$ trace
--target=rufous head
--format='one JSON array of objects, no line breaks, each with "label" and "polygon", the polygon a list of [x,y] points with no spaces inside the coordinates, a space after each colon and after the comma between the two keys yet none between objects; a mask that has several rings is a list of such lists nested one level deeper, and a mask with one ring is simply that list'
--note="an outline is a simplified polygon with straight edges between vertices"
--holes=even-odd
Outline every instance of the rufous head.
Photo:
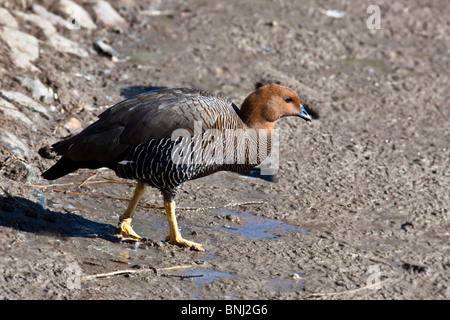
[{"label": "rufous head", "polygon": [[298,116],[308,121],[311,121],[311,117],[301,104],[298,94],[293,89],[278,85],[272,84],[270,85],[266,85],[259,88],[248,96],[244,101],[240,110],[240,118],[249,126],[261,129],[267,129],[272,130],[274,127],[274,122],[283,117],[290,116]]}]

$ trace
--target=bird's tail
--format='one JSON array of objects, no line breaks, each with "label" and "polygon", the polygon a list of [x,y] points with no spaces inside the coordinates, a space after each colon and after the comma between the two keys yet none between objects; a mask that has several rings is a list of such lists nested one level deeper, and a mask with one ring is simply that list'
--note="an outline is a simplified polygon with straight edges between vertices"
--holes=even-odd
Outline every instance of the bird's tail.
[{"label": "bird's tail", "polygon": [[58,162],[42,174],[42,177],[48,180],[54,180],[59,178],[65,175],[75,171],[80,168],[80,164],[68,158],[62,157]]}]

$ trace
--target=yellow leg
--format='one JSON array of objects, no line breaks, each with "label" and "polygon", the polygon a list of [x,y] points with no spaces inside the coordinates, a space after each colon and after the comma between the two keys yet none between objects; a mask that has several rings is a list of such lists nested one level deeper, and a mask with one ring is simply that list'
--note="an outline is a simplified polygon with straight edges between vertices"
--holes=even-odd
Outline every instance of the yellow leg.
[{"label": "yellow leg", "polygon": [[119,223],[117,229],[118,234],[117,235],[120,239],[127,240],[138,241],[144,239],[136,233],[131,227],[131,223],[134,212],[140,199],[144,193],[146,188],[146,185],[138,181],[132,198],[125,213],[119,217]]},{"label": "yellow leg", "polygon": [[182,246],[187,246],[199,251],[206,251],[201,244],[190,241],[183,239],[179,231],[177,222],[175,214],[175,202],[168,202],[164,201],[164,205],[166,212],[169,224],[169,235],[166,239],[172,244]]}]

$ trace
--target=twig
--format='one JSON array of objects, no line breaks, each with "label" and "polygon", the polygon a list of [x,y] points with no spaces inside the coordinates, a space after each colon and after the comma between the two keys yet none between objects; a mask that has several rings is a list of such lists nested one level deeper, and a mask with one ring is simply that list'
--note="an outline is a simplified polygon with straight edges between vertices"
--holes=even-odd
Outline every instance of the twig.
[{"label": "twig", "polygon": [[359,288],[355,289],[338,292],[313,292],[312,291],[311,296],[329,296],[347,294],[354,293],[360,291],[375,287],[385,283],[389,280],[387,279],[384,280],[376,283],[375,283]]},{"label": "twig", "polygon": [[92,179],[96,177],[98,173],[98,171],[95,172],[95,173],[83,181],[78,187],[79,189],[81,188]]},{"label": "twig", "polygon": [[164,268],[157,269],[157,268],[152,267],[148,269],[127,269],[114,271],[103,273],[96,274],[83,276],[81,280],[89,280],[93,279],[109,277],[119,275],[130,274],[134,274],[152,271],[156,274],[157,274],[162,271],[173,270],[183,268],[189,268],[192,266],[188,265],[182,265],[180,266],[176,266]]},{"label": "twig", "polygon": [[164,274],[160,276],[169,277],[177,277],[181,279],[179,280],[183,280],[189,278],[194,278],[201,277],[205,276],[201,274],[199,275],[176,275]]},{"label": "twig", "polygon": [[264,201],[246,201],[248,202],[244,202],[232,203],[226,204],[222,206],[199,207],[177,207],[178,210],[193,210],[198,211],[211,210],[224,208],[228,207],[232,207],[244,205],[258,204],[262,204],[266,202]]},{"label": "twig", "polygon": [[175,266],[163,268],[158,268],[160,269],[155,268],[157,274],[158,273],[162,271],[166,271],[179,269],[190,268],[193,266],[189,265],[181,265],[179,266]]},{"label": "twig", "polygon": [[139,273],[145,271],[152,271],[150,270],[139,270],[128,269],[124,270],[121,270],[104,273],[102,273],[91,275],[87,275],[82,277],[81,279],[84,280],[88,280],[92,279],[108,277],[118,275],[124,274],[128,274]]},{"label": "twig", "polygon": [[20,205],[25,208],[29,208],[27,206],[22,203],[9,193],[4,187],[0,186],[0,187],[5,194],[11,199]]}]

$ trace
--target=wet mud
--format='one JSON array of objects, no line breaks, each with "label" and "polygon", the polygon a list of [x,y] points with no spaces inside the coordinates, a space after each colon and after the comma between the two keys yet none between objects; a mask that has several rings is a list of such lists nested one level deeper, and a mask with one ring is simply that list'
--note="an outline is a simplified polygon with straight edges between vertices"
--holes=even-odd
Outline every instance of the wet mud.
[{"label": "wet mud", "polygon": [[[34,76],[57,93],[58,100],[44,104],[49,116],[32,118],[35,127],[11,117],[2,104],[0,142],[0,299],[449,299],[449,223],[449,96],[448,92],[450,35],[448,21],[450,7],[446,1],[421,2],[417,1],[381,2],[381,29],[367,29],[367,1],[334,1],[321,4],[311,1],[109,1],[131,27],[125,32],[103,27],[75,30],[59,27],[60,34],[78,43],[89,52],[85,58],[55,51],[43,40],[39,57],[33,63],[41,72],[19,69],[11,63],[6,46],[0,46],[1,89],[32,94],[15,79],[20,75]],[[198,252],[167,244],[168,226],[159,191],[150,188],[140,202],[132,224],[136,232],[147,239],[139,243],[121,243],[113,232],[133,193],[134,182],[121,180],[108,170],[82,170],[52,182],[41,179],[39,174],[56,161],[40,157],[38,150],[86,127],[106,108],[131,95],[156,87],[194,87],[214,91],[240,104],[248,93],[265,83],[277,83],[294,88],[314,118],[310,124],[298,119],[282,119],[276,124],[280,131],[279,167],[275,177],[258,177],[257,171],[240,174],[222,172],[185,184],[177,197],[177,213],[181,234],[187,239],[204,244],[207,252]],[[111,45],[118,54],[118,62],[93,50],[93,43],[100,39]],[[9,9],[32,13],[30,1],[9,1]],[[44,35],[21,20],[21,29],[42,40]],[[51,11],[52,0],[39,3]]]}]

